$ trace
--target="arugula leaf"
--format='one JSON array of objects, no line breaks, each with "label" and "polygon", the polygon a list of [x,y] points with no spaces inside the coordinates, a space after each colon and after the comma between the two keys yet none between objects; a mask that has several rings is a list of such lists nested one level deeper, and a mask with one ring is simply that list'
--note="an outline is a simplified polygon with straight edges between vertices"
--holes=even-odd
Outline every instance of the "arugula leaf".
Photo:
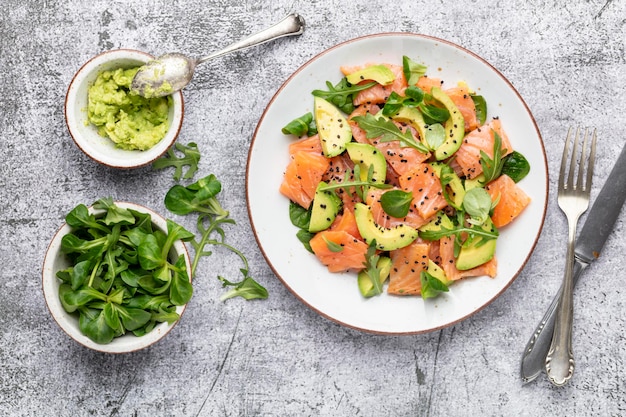
[{"label": "arugula leaf", "polygon": [[483,125],[485,123],[487,116],[487,106],[486,101],[483,96],[477,95],[470,95],[474,103],[476,112],[476,114],[479,125]]},{"label": "arugula leaf", "polygon": [[403,71],[408,84],[409,85],[416,85],[420,78],[425,75],[427,70],[427,66],[417,63],[407,56],[403,56]]},{"label": "arugula leaf", "polygon": [[355,95],[362,91],[377,85],[376,81],[363,84],[351,85],[345,76],[339,83],[333,86],[331,82],[327,81],[326,84],[328,91],[320,90],[317,89],[312,91],[313,96],[319,97],[323,98],[331,103],[347,114],[353,113],[354,107],[353,101]]},{"label": "arugula leaf", "polygon": [[380,257],[377,253],[376,246],[376,242],[374,238],[368,247],[366,254],[366,260],[364,263],[364,271],[369,277],[372,282],[373,286],[372,296],[382,293],[383,289],[380,280],[380,276],[381,268],[378,267],[378,264]]},{"label": "arugula leaf", "polygon": [[320,191],[329,191],[339,189],[343,189],[347,194],[351,195],[355,193],[364,201],[368,188],[372,187],[380,189],[384,189],[393,188],[390,184],[374,181],[372,180],[373,170],[373,166],[370,166],[366,179],[353,180],[350,178],[361,178],[359,165],[355,165],[353,171],[348,170],[345,175],[344,179],[340,182],[336,181],[332,181],[324,185],[320,185],[318,189]]},{"label": "arugula leaf", "polygon": [[[437,230],[432,230],[420,231],[419,234],[422,239],[430,241],[435,241],[445,237],[453,236],[458,238],[457,240],[461,241],[461,237],[465,232],[471,237],[478,236],[482,237],[485,241],[491,239],[496,239],[499,235],[498,231],[490,231],[484,230],[478,226],[473,225],[468,227],[466,226],[461,225],[451,228],[442,227]],[[459,213],[464,214],[461,210]]]},{"label": "arugula leaf", "polygon": [[223,282],[223,287],[230,286],[234,286],[234,288],[222,295],[220,299],[221,301],[225,301],[227,299],[239,296],[247,300],[256,299],[265,299],[269,296],[267,290],[250,277],[246,275],[246,278],[240,282],[236,283],[231,282],[222,277],[218,277]]},{"label": "arugula leaf", "polygon": [[322,236],[324,241],[325,242],[327,247],[331,252],[338,253],[343,251],[344,247],[341,245],[336,243],[329,240],[324,236]]},{"label": "arugula leaf", "polygon": [[[156,170],[162,169],[168,167],[174,167],[175,171],[173,176],[174,180],[178,182],[181,178],[186,179],[192,179],[198,168],[199,161],[201,156],[196,143],[190,142],[187,146],[177,142],[174,147],[169,149],[165,155],[159,158],[152,163],[152,168]],[[178,155],[175,150],[182,154],[182,156]],[[183,173],[185,167],[187,167],[187,171]]]},{"label": "arugula leaf", "polygon": [[501,147],[502,140],[499,134],[494,130],[492,130],[494,135],[493,158],[490,158],[482,149],[480,153],[481,154],[480,163],[483,169],[483,173],[485,177],[484,182],[486,184],[494,180],[501,175],[503,164],[503,156],[506,152],[506,149],[502,150]]},{"label": "arugula leaf", "polygon": [[381,204],[384,211],[390,216],[398,218],[404,218],[408,213],[412,202],[413,196],[412,192],[406,192],[402,190],[391,190],[381,194]]},{"label": "arugula leaf", "polygon": [[428,153],[429,151],[423,144],[414,138],[410,131],[403,132],[391,121],[383,117],[377,117],[367,112],[364,116],[357,116],[352,119],[366,132],[366,138],[371,139],[380,137],[381,142],[399,141],[402,147],[411,147],[423,153]]}]

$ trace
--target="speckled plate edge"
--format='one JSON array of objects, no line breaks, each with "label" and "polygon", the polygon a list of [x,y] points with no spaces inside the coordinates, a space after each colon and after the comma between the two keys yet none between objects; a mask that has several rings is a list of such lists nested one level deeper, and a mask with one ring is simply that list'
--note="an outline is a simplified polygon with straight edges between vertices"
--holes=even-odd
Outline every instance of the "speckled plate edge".
[{"label": "speckled plate edge", "polygon": [[[382,33],[352,39],[325,50],[307,62],[289,77],[271,99],[256,128],[251,142],[246,169],[246,186],[247,206],[252,228],[259,247],[269,266],[279,279],[299,300],[322,316],[346,327],[377,334],[396,335],[418,334],[436,330],[458,323],[486,307],[509,287],[525,266],[536,245],[545,220],[549,187],[547,158],[540,132],[529,108],[512,84],[493,66],[473,52],[443,39],[412,33]],[[277,192],[288,160],[287,146],[293,139],[281,134],[280,128],[294,118],[312,110],[312,89],[324,89],[326,80],[336,83],[341,77],[339,65],[360,65],[371,62],[401,63],[402,54],[429,65],[428,75],[443,78],[449,86],[462,80],[486,98],[489,108],[489,117],[500,117],[514,147],[528,158],[532,166],[531,173],[519,184],[534,200],[517,221],[502,229],[497,251],[499,270],[497,278],[479,277],[465,280],[454,285],[450,292],[433,300],[423,300],[417,297],[396,297],[385,294],[371,299],[361,298],[356,283],[356,274],[330,274],[298,241],[288,216],[288,200]]]}]

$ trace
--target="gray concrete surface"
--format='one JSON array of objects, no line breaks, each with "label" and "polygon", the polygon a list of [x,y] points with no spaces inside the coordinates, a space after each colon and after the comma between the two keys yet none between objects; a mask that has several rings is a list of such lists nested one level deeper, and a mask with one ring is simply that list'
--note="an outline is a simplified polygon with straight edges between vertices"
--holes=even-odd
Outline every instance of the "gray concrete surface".
[{"label": "gray concrete surface", "polygon": [[[3,0],[0,18],[0,142],[2,146],[0,174],[0,415],[11,416],[388,416],[626,416],[624,265],[626,246],[623,215],[619,220],[601,258],[587,270],[576,292],[574,342],[578,368],[572,382],[563,388],[552,387],[544,377],[523,387],[518,374],[520,352],[560,283],[566,223],[556,204],[556,171],[567,126],[597,126],[600,140],[597,174],[591,197],[596,195],[626,139],[624,95],[626,88],[624,1],[505,1],[492,0],[390,1],[281,0],[269,1],[78,1]],[[284,80],[303,63],[329,46],[360,35],[391,31],[417,32],[448,39],[486,58],[514,84],[533,112],[544,139],[551,175],[550,201],[544,231],[527,267],[503,295],[476,315],[452,327],[428,334],[402,337],[373,336],[344,328],[317,315],[289,293],[266,265],[249,228],[245,200],[245,164],[252,133],[265,105]],[[162,200],[171,183],[170,173],[150,170],[118,171],[99,166],[82,154],[73,143],[64,124],[63,103],[67,86],[78,67],[95,54],[108,49],[127,47],[151,52],[180,51],[196,54],[212,51],[243,35],[267,26],[290,11],[299,11],[309,23],[305,34],[297,40],[284,40],[205,65],[185,92],[186,118],[180,141],[196,141],[204,153],[200,172],[216,174],[223,182],[222,202],[239,224],[229,231],[229,238],[249,256],[252,273],[271,292],[268,300],[250,303],[240,299],[221,303],[217,273],[237,272],[226,254],[220,252],[204,263],[195,284],[196,293],[181,323],[165,340],[144,351],[120,356],[101,354],[84,348],[67,337],[50,318],[41,294],[40,273],[46,245],[70,208],[106,195],[143,204],[165,213]]]}]

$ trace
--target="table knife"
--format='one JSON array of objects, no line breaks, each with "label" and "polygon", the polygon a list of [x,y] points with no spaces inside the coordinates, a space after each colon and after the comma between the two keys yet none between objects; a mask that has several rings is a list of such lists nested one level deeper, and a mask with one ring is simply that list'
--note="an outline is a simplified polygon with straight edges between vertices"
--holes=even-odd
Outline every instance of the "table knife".
[{"label": "table knife", "polygon": [[[599,257],[605,242],[611,233],[626,198],[626,146],[624,146],[613,168],[594,202],[581,231],[576,241],[573,271],[575,284],[583,271],[589,264]],[[545,368],[545,359],[551,343],[557,306],[561,291],[559,290],[526,346],[522,356],[521,367],[521,378],[525,384],[537,378]]]}]

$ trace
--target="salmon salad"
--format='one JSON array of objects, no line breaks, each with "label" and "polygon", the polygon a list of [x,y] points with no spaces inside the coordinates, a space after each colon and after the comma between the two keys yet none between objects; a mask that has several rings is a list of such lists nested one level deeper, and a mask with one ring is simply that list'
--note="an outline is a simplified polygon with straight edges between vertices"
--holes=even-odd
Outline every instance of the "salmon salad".
[{"label": "salmon salad", "polygon": [[438,297],[461,279],[481,276],[496,277],[498,272],[496,250],[500,230],[517,219],[532,202],[520,183],[531,169],[524,155],[516,151],[506,132],[506,122],[488,112],[487,100],[463,80],[444,80],[430,75],[427,64],[405,55],[399,63],[379,62],[341,68],[338,80],[326,81],[326,88],[312,91],[312,111],[285,123],[282,132],[290,142],[288,159],[279,191],[289,202],[289,215],[298,239],[330,272],[354,274],[356,287],[365,298],[385,293],[398,296]]}]

